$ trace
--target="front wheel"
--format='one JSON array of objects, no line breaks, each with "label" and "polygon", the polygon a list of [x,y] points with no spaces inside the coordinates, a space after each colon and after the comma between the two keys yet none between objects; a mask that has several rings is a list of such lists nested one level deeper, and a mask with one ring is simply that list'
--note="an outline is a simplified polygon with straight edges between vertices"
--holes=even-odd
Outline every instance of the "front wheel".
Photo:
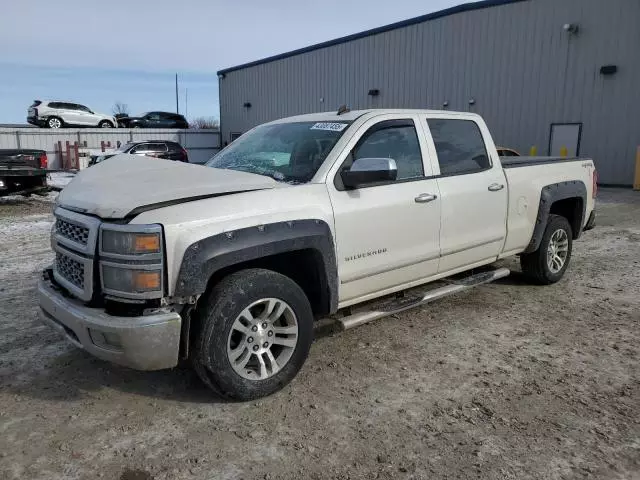
[{"label": "front wheel", "polygon": [[100,128],[113,128],[113,124],[110,121],[104,120],[98,124],[99,129]]},{"label": "front wheel", "polygon": [[545,285],[555,283],[562,278],[570,262],[572,251],[572,229],[567,219],[558,215],[550,215],[544,234],[538,249],[534,252],[521,255],[520,260],[523,273],[535,283]]},{"label": "front wheel", "polygon": [[281,389],[294,378],[306,360],[313,338],[313,314],[308,300],[302,289],[290,278],[272,271],[260,269],[248,269],[231,274],[218,283],[198,307],[195,318],[196,334],[192,360],[194,368],[204,383],[221,396],[239,400],[249,400],[269,395]]}]

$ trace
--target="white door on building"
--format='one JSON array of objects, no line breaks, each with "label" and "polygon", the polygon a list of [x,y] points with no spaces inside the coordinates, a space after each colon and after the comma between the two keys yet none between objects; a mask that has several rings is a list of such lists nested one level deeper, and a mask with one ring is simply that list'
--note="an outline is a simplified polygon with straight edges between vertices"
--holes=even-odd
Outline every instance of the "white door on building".
[{"label": "white door on building", "polygon": [[568,157],[575,157],[579,155],[581,133],[582,123],[568,123],[566,124],[552,124],[550,132],[549,153],[550,156],[560,156],[565,155]]}]

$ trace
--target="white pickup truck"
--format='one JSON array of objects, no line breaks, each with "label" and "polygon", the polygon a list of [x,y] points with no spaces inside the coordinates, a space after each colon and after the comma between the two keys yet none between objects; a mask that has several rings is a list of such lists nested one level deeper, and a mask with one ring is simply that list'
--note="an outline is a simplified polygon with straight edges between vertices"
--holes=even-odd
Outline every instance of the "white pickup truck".
[{"label": "white pickup truck", "polygon": [[205,167],[121,154],[81,173],[59,194],[52,237],[56,263],[44,271],[38,287],[41,319],[66,335],[73,343],[100,358],[143,371],[175,367],[181,360],[189,360],[204,382],[219,394],[238,399],[251,399],[270,394],[286,385],[302,367],[311,346],[315,319],[332,318],[346,329],[505,276],[510,271],[490,265],[505,257],[519,255],[523,271],[536,284],[551,284],[561,279],[570,261],[573,241],[595,224],[596,171],[590,159],[499,157],[485,122],[476,114],[419,110],[370,110],[302,115],[257,126],[220,152]]}]

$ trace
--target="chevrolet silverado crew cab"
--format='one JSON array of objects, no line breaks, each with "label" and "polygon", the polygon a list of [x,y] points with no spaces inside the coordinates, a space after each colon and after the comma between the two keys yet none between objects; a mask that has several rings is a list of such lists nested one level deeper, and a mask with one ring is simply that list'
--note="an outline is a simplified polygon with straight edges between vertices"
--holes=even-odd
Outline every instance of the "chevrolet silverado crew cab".
[{"label": "chevrolet silverado crew cab", "polygon": [[58,196],[51,240],[56,260],[39,281],[40,318],[64,334],[71,342],[100,358],[140,370],[166,369],[188,359],[204,382],[218,394],[237,399],[257,398],[279,390],[297,374],[309,353],[316,319],[331,318],[345,329],[508,275],[509,269],[490,266],[504,257],[519,255],[523,272],[536,284],[551,284],[561,279],[569,264],[574,240],[594,225],[595,169],[590,159],[513,157],[501,161],[483,118],[475,114],[421,110],[342,111],[292,117],[258,126],[229,145],[203,166],[157,160],[123,154],[81,172]]}]

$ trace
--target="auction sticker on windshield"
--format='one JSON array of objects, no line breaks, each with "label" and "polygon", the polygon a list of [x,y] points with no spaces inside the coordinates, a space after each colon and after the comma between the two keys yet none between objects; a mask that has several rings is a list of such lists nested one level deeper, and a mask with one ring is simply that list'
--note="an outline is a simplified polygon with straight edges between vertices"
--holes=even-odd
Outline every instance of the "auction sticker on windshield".
[{"label": "auction sticker on windshield", "polygon": [[324,122],[320,122],[314,124],[310,129],[321,130],[335,131],[340,132],[345,129],[349,125],[346,123]]}]

